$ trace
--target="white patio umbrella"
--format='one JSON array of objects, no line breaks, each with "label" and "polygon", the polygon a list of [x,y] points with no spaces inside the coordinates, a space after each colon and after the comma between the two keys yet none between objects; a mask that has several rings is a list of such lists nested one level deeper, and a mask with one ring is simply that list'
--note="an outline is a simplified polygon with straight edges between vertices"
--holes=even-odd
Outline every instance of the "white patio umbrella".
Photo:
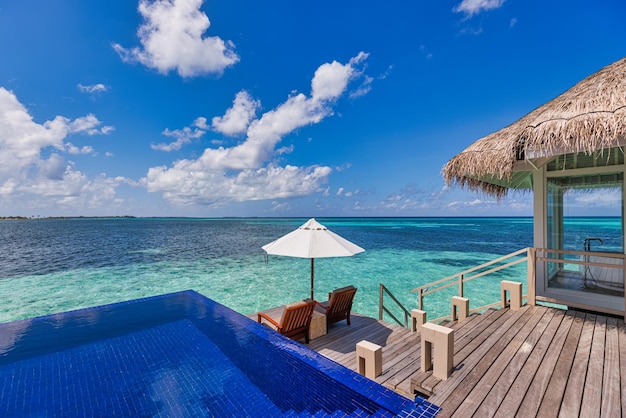
[{"label": "white patio umbrella", "polygon": [[276,240],[265,245],[261,248],[268,254],[311,259],[311,299],[314,299],[314,258],[338,257],[351,256],[366,250],[332,232],[312,218],[297,229]]}]

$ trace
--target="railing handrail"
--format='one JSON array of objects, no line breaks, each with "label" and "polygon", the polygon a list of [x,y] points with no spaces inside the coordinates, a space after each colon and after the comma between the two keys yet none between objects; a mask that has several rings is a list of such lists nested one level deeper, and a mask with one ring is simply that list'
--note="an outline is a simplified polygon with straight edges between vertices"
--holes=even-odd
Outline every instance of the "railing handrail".
[{"label": "railing handrail", "polygon": [[[424,296],[431,294],[456,285],[459,287],[458,296],[464,297],[464,283],[525,262],[529,263],[527,272],[528,280],[528,293],[522,296],[529,304],[534,305],[536,300],[535,285],[536,264],[538,261],[622,269],[626,272],[626,253],[612,252],[566,250],[527,247],[436,281],[418,287],[409,291],[413,293],[418,292],[418,308],[424,311]],[[410,313],[384,285],[380,283],[380,303],[379,316],[382,321],[383,311],[391,316],[401,326],[401,322],[383,305],[383,298],[385,291],[405,313],[405,327]],[[498,305],[504,302],[496,302],[472,309],[470,312],[482,311]],[[584,259],[554,258],[553,254],[559,254],[584,256]],[[430,321],[433,322],[441,321],[452,317],[448,315]],[[612,258],[623,262],[616,261],[612,265],[609,260],[602,260],[602,258]],[[511,258],[520,256],[526,254],[511,262]],[[501,265],[490,267],[497,263]],[[597,259],[592,261],[592,257]]]},{"label": "railing handrail", "polygon": [[[484,263],[477,266],[439,280],[424,285],[414,289],[410,292],[418,292],[418,309],[424,310],[424,296],[434,293],[453,286],[457,285],[459,289],[457,296],[464,297],[464,283],[513,266],[524,262],[528,262],[531,252],[535,253],[533,248],[527,247]],[[525,253],[525,255],[516,260],[508,261],[511,258],[519,256]],[[484,270],[466,278],[465,274],[472,273],[482,270]],[[487,270],[484,269],[498,263],[502,263],[507,262],[491,268]],[[474,308],[480,310],[485,307]]]},{"label": "railing handrail", "polygon": [[[514,252],[491,261],[484,263],[480,265],[449,276],[439,280],[418,287],[409,291],[412,293],[418,292],[422,289],[432,287],[450,280],[458,278],[460,276],[464,276],[469,273],[479,270],[494,264],[528,251],[528,247]],[[481,276],[472,276],[469,280],[476,278]],[[524,260],[523,258],[520,262]]]},{"label": "railing handrail", "polygon": [[383,312],[385,312],[390,316],[400,325],[403,323],[392,314],[384,305],[384,295],[385,293],[392,298],[396,305],[400,307],[404,313],[404,326],[408,327],[409,323],[408,318],[410,317],[410,313],[402,303],[390,292],[388,288],[381,283],[380,282],[379,289],[379,320],[383,320]]},{"label": "railing handrail", "polygon": [[[544,253],[568,254],[577,255],[601,257],[614,258],[618,258],[626,260],[626,253],[614,252],[583,251],[575,250],[564,250],[541,248],[536,248],[537,254]],[[545,257],[540,257],[538,254],[537,258],[545,261],[548,259]],[[563,262],[563,259],[558,260]],[[565,260],[568,261],[575,261],[573,260]]]}]

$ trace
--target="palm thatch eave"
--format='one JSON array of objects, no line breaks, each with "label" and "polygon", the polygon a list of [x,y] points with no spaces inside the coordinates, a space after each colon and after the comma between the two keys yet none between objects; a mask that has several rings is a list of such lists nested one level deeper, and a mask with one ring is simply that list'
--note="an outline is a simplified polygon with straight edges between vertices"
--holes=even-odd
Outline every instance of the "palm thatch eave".
[{"label": "palm thatch eave", "polygon": [[533,181],[521,180],[519,175],[514,175],[521,161],[531,162],[539,156],[543,160],[569,153],[589,153],[623,145],[626,141],[626,56],[586,78],[559,96],[534,110],[514,123],[475,142],[449,161],[441,171],[447,185],[457,184],[463,187],[499,197],[506,195],[508,188],[530,187]]}]

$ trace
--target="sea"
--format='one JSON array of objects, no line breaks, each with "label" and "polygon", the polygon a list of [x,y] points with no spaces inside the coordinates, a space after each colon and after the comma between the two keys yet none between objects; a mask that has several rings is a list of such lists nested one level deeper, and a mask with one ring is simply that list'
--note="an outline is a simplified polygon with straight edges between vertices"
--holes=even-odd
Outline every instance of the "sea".
[{"label": "sea", "polygon": [[[0,220],[0,323],[189,289],[194,290],[244,315],[310,297],[310,260],[264,254],[262,246],[298,228],[307,218],[63,218],[63,219]],[[533,245],[533,218],[488,217],[482,218],[317,218],[328,229],[364,248],[365,252],[349,257],[315,259],[315,300],[326,300],[328,291],[352,284],[358,288],[353,307],[354,312],[376,318],[379,314],[379,291],[381,283],[409,310],[417,308],[415,288]],[[602,251],[622,251],[621,218],[566,218],[565,239],[567,249],[581,250],[586,237],[603,237]],[[526,267],[523,263],[505,271],[473,281],[466,291],[472,307],[497,301],[499,296],[497,281],[504,279],[526,282]],[[450,297],[457,290],[454,286],[445,291],[425,297],[425,308],[430,318],[446,315],[450,309]],[[402,318],[402,311],[385,295],[385,301],[398,318]]]}]

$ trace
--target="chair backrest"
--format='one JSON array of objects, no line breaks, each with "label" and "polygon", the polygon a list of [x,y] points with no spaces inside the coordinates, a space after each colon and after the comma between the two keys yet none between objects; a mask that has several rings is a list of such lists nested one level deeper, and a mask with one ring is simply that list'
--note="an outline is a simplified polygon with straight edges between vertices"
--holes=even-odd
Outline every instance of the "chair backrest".
[{"label": "chair backrest", "polygon": [[328,316],[333,316],[336,314],[350,312],[354,298],[357,289],[351,285],[346,287],[334,290],[330,295],[328,305]]},{"label": "chair backrest", "polygon": [[309,327],[312,315],[315,305],[314,301],[307,300],[293,303],[286,306],[283,312],[280,323],[282,327],[282,333],[288,335],[294,331]]}]

